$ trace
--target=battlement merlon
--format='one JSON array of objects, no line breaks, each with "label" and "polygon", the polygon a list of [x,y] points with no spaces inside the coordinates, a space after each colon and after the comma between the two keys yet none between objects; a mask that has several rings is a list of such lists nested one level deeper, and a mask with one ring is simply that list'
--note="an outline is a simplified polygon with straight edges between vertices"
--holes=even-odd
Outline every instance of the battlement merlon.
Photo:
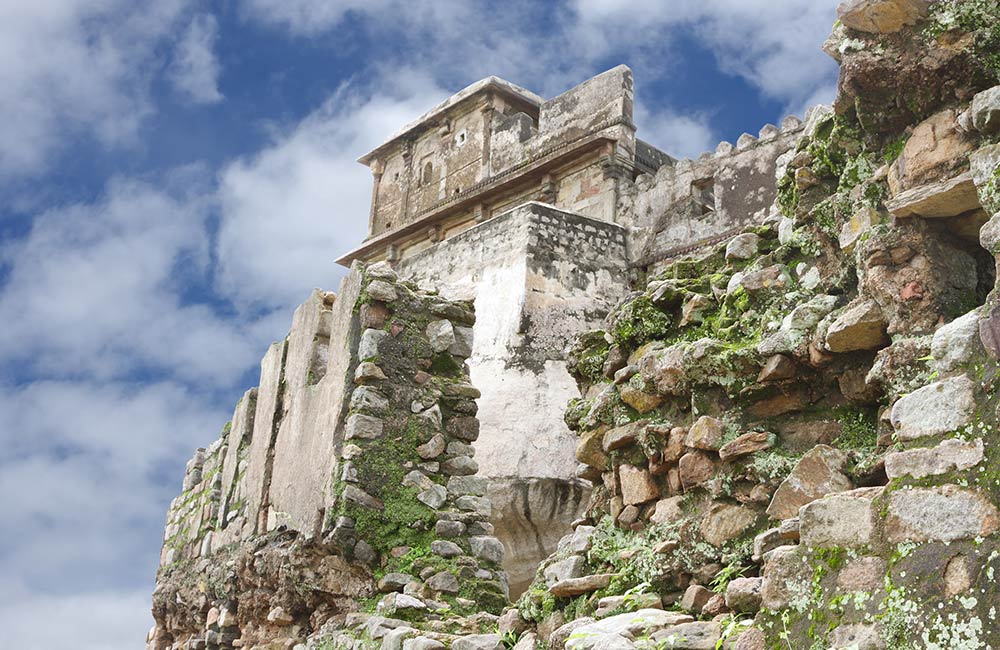
[{"label": "battlement merlon", "polygon": [[674,161],[670,156],[635,138],[632,71],[623,65],[607,71],[547,101],[526,90],[496,77],[489,77],[462,90],[398,132],[381,145],[358,160],[373,171],[373,187],[368,237],[362,245],[336,261],[347,267],[353,260],[393,262],[417,253],[495,215],[532,200],[601,220],[616,223],[616,206],[620,183]]}]

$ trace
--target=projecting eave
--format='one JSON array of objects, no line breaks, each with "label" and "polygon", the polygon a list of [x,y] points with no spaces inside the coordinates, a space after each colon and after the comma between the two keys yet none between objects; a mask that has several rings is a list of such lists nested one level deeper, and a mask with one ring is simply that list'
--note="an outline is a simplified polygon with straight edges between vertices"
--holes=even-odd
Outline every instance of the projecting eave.
[{"label": "projecting eave", "polygon": [[544,102],[543,98],[528,90],[495,76],[490,76],[468,86],[409,123],[374,149],[357,159],[358,162],[367,166],[373,158],[377,158],[379,154],[405,136],[424,127],[444,113],[458,105],[474,97],[489,91],[538,108]]}]

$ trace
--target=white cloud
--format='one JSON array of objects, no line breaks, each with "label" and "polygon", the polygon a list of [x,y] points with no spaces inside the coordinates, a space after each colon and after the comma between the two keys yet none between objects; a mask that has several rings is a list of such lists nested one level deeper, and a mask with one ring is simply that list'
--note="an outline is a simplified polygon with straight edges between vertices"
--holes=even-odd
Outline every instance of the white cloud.
[{"label": "white cloud", "polygon": [[22,176],[44,171],[52,156],[75,136],[85,134],[109,148],[131,142],[141,121],[152,109],[148,99],[149,66],[158,44],[169,32],[188,0],[173,0],[135,5],[121,0],[63,0],[59,2],[7,2],[0,4],[0,113],[5,117],[0,123],[0,175]]},{"label": "white cloud", "polygon": [[6,496],[0,508],[5,530],[18,532],[0,539],[0,622],[8,646],[31,650],[63,647],[123,650],[139,646],[150,621],[149,595],[160,548],[154,532],[163,526],[166,500],[179,489],[180,476],[173,476],[165,486],[159,474],[164,467],[180,467],[196,445],[210,441],[228,415],[206,404],[204,394],[164,381],[140,387],[123,383],[65,382],[37,382],[20,388],[6,387],[0,394],[0,442],[6,450],[0,462],[0,488]]},{"label": "white cloud", "polygon": [[179,93],[193,103],[206,104],[216,103],[222,100],[223,96],[218,89],[218,77],[220,73],[220,66],[214,52],[214,47],[218,34],[218,26],[214,16],[207,14],[200,14],[193,17],[184,34],[176,47],[173,61],[168,72],[169,78]]},{"label": "white cloud", "polygon": [[372,181],[370,172],[354,159],[447,95],[421,74],[404,71],[373,92],[347,85],[300,123],[277,136],[271,145],[256,155],[234,162],[221,173],[220,187],[222,218],[219,236],[220,288],[244,307],[256,305],[289,307],[303,300],[314,285],[335,290],[343,271],[333,260],[361,242],[367,230]]},{"label": "white cloud", "polygon": [[[621,43],[613,38],[616,33],[629,26],[633,31],[633,42],[640,44],[669,35],[669,30],[686,29],[698,35],[701,44],[713,52],[720,69],[742,77],[761,90],[765,95],[783,102],[789,107],[797,108],[836,78],[836,65],[820,48],[835,19],[836,0],[684,0],[667,3],[654,0],[575,0],[574,5],[579,22],[574,28],[592,40]],[[669,75],[669,67],[663,67],[664,72]]]},{"label": "white cloud", "polygon": [[55,648],[71,648],[75,650],[134,650],[141,647],[151,623],[148,589],[124,591],[92,592],[87,591],[64,595],[44,595],[28,592],[6,601],[0,597],[0,626],[4,631],[5,646],[21,650],[51,650]]},{"label": "white cloud", "polygon": [[675,157],[697,158],[702,152],[714,150],[718,138],[710,126],[706,115],[682,115],[671,112],[660,111],[653,113],[647,110],[641,104],[636,106],[635,117],[639,137]]},{"label": "white cloud", "polygon": [[61,207],[38,215],[25,239],[6,243],[0,250],[0,257],[9,267],[9,276],[0,296],[0,321],[4,322],[5,335],[0,341],[0,361],[19,366],[19,374],[30,373],[47,377],[126,377],[138,371],[167,371],[176,377],[225,386],[255,359],[263,344],[255,333],[219,316],[210,304],[186,298],[185,292],[208,281],[211,272],[206,224],[212,200],[207,189],[196,180],[206,172],[200,168],[190,168],[158,180],[158,185],[134,179],[113,179],[98,202]]}]

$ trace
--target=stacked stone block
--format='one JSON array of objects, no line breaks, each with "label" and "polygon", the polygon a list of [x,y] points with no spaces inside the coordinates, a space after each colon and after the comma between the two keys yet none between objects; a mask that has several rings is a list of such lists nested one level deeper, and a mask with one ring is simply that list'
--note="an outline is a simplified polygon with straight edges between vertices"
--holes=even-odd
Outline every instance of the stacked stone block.
[{"label": "stacked stone block", "polygon": [[148,645],[156,650],[248,647],[265,638],[302,638],[339,611],[357,609],[362,594],[385,593],[376,607],[385,614],[437,618],[442,610],[500,609],[507,601],[506,576],[502,570],[503,546],[488,523],[491,507],[471,446],[479,434],[476,399],[480,392],[471,385],[465,360],[471,355],[474,317],[470,304],[450,301],[400,281],[386,264],[352,271],[337,297],[317,290],[297,312],[288,339],[272,345],[262,364],[261,385],[245,394],[219,440],[196,453],[188,465],[181,494],[171,506],[154,609],[157,621]]},{"label": "stacked stone block", "polygon": [[[472,444],[479,436],[476,399],[480,392],[470,384],[465,360],[472,354],[472,328],[476,318],[467,304],[448,302],[434,294],[423,294],[400,282],[386,265],[370,267],[358,309],[362,328],[353,390],[349,396],[340,469],[333,490],[337,498],[327,520],[333,525],[329,538],[359,561],[380,566],[392,579],[383,579],[379,588],[388,592],[378,607],[386,613],[431,611],[444,608],[449,600],[467,608],[477,605],[494,609],[506,601],[506,578],[500,567],[504,547],[493,535],[486,479],[476,476],[478,468]],[[412,561],[429,552],[430,560]]]}]

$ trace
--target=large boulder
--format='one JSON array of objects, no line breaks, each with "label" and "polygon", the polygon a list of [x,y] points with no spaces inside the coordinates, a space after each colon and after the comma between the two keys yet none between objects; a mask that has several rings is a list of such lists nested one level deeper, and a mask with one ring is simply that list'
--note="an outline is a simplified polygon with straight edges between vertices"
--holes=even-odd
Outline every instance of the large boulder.
[{"label": "large boulder", "polygon": [[926,15],[930,0],[848,0],[838,5],[837,12],[840,21],[847,27],[856,30],[876,34],[897,32],[905,26],[914,24]]}]

